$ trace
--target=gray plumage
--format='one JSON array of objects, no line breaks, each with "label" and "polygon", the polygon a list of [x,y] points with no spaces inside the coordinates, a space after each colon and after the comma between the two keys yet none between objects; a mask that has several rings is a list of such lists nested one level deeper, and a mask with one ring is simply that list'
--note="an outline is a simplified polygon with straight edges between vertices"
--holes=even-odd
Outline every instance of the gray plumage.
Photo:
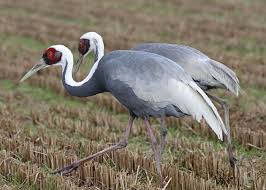
[{"label": "gray plumage", "polygon": [[222,88],[226,89],[238,96],[240,87],[239,85],[239,81],[235,73],[231,69],[215,60],[209,58],[209,57],[198,50],[189,46],[172,44],[158,43],[142,43],[131,49],[133,50],[144,51],[158,54],[166,57],[172,60],[182,66],[187,73],[192,76],[193,80],[204,90],[207,90],[215,88]]},{"label": "gray plumage", "polygon": [[180,117],[186,115],[190,115],[199,122],[203,117],[221,140],[223,130],[226,135],[227,131],[215,107],[206,95],[196,84],[189,75],[184,72],[184,69],[171,60],[165,57],[156,54],[138,51],[121,50],[119,51],[114,51],[106,55],[100,60],[97,68],[91,79],[87,82],[80,86],[71,86],[66,83],[63,74],[63,83],[70,94],[81,96],[91,95],[102,92],[109,92],[119,100],[129,111],[131,115],[142,118],[153,117],[160,117],[169,116]]},{"label": "gray plumage", "polygon": [[[168,58],[155,54],[142,51],[124,50],[112,52],[104,56],[104,46],[100,36],[95,33],[85,34],[89,39],[85,41],[81,39],[79,49],[82,54],[79,59],[78,64],[83,60],[84,56],[94,49],[97,58],[88,75],[81,82],[77,82],[72,78],[74,60],[72,52],[63,45],[58,45],[50,46],[44,53],[41,60],[36,64],[24,75],[20,81],[23,81],[39,70],[54,65],[61,66],[63,71],[62,81],[65,88],[71,95],[83,97],[92,96],[104,92],[109,92],[119,100],[129,111],[131,115],[123,137],[118,143],[94,154],[74,162],[71,164],[55,171],[54,174],[59,173],[62,175],[70,173],[86,162],[104,154],[113,151],[126,147],[128,142],[129,135],[132,128],[134,119],[138,117],[143,119],[152,144],[156,162],[156,167],[162,185],[163,179],[160,166],[160,155],[164,146],[159,147],[150,125],[149,117],[160,117],[162,125],[164,122],[164,118],[169,116],[180,117],[186,115],[192,116],[195,120],[200,121],[203,117],[215,133],[219,139],[223,140],[223,132],[226,136],[228,133],[215,107],[208,97],[202,90],[184,70],[183,68]],[[94,37],[98,39],[97,43],[91,43],[90,38]],[[166,136],[162,135],[163,139]]]}]

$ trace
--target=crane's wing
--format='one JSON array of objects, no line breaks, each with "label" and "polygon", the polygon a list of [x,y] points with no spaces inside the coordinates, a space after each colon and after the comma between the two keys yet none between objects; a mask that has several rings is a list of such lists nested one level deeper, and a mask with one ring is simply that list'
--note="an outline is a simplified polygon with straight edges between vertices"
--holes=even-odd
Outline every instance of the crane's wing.
[{"label": "crane's wing", "polygon": [[155,109],[165,108],[168,105],[173,105],[186,114],[191,116],[199,122],[203,117],[221,141],[222,139],[222,130],[227,135],[227,131],[214,105],[207,96],[196,84],[188,74],[178,65],[169,59],[155,54],[136,51],[124,51],[122,56],[117,57],[113,62],[117,62],[117,66],[114,64],[108,64],[111,71],[111,80],[115,81],[118,80],[131,88],[137,97],[146,102]]},{"label": "crane's wing", "polygon": [[143,43],[145,44],[140,44],[136,46],[133,50],[145,51],[158,54],[166,57],[172,60],[182,66],[185,70],[188,73],[192,76],[193,80],[197,82],[202,88],[207,87],[222,87],[227,89],[238,96],[240,87],[239,85],[239,81],[235,73],[229,68],[223,64],[209,58],[209,57],[198,50],[188,46],[172,44],[156,43]]},{"label": "crane's wing", "polygon": [[223,64],[217,61],[210,59],[208,60],[206,60],[205,68],[206,68],[205,72],[207,72],[216,80],[222,83],[226,88],[237,96],[238,96],[240,89],[239,80],[234,72],[229,68]]}]

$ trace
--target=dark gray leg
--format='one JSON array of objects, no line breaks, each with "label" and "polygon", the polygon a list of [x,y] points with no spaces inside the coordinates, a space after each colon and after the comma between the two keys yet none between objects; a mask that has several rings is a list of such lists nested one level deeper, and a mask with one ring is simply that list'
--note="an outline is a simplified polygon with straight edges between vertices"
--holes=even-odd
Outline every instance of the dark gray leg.
[{"label": "dark gray leg", "polygon": [[117,149],[121,149],[126,147],[128,143],[128,139],[129,137],[130,131],[133,125],[133,122],[135,118],[130,116],[128,124],[128,126],[125,131],[124,136],[118,143],[105,149],[98,152],[94,154],[77,161],[76,161],[69,165],[60,169],[59,169],[52,173],[52,174],[56,174],[58,173],[62,175],[66,175],[66,174],[70,173],[75,170],[81,165],[88,161],[100,156],[106,153],[117,150]]},{"label": "dark gray leg", "polygon": [[160,150],[159,150],[157,141],[155,136],[150,125],[150,123],[148,119],[146,117],[144,120],[145,125],[147,129],[148,134],[150,138],[152,144],[152,148],[155,158],[156,163],[156,167],[158,174],[160,178],[160,181],[162,187],[163,185],[163,179],[160,166]]},{"label": "dark gray leg", "polygon": [[[225,100],[222,99],[212,95],[208,93],[206,93],[211,99],[221,105],[224,110],[224,115],[225,125],[227,129],[228,133],[227,138],[227,149],[229,160],[231,167],[235,167],[237,160],[233,153],[231,141],[231,134],[229,118],[229,107]],[[225,138],[225,135],[224,136]]]},{"label": "dark gray leg", "polygon": [[160,160],[163,153],[164,149],[164,148],[166,144],[167,129],[165,125],[165,118],[163,117],[161,118],[160,119],[160,135],[161,139],[160,144],[161,142],[160,147]]}]

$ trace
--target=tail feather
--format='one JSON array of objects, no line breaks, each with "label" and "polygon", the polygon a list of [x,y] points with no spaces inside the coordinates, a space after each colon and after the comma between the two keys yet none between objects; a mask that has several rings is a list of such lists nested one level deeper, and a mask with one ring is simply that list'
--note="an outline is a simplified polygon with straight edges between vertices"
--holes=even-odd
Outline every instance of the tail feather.
[{"label": "tail feather", "polygon": [[[202,102],[200,106],[204,109],[202,113],[203,118],[205,119],[208,124],[216,134],[217,135],[219,139],[223,140],[222,130],[226,136],[228,133],[228,132],[218,112],[216,108],[209,98],[203,91],[201,88],[196,85],[196,83],[192,82],[190,82],[189,85],[194,91],[196,91],[201,99],[201,103]],[[195,118],[199,121],[201,119],[197,118]]]},{"label": "tail feather", "polygon": [[172,100],[177,103],[175,105],[184,113],[188,115],[190,115],[196,120],[199,122],[203,118],[205,119],[209,126],[215,133],[220,140],[223,140],[223,131],[227,136],[228,132],[217,110],[214,105],[209,98],[199,86],[191,79],[192,80],[184,80],[181,82],[176,82],[175,80],[171,81],[169,81],[168,85],[170,90],[175,89],[173,97],[169,96],[172,93],[166,91],[171,101]]},{"label": "tail feather", "polygon": [[209,62],[212,66],[212,67],[211,71],[210,71],[214,78],[221,82],[229,91],[233,93],[237,96],[238,96],[240,89],[239,80],[234,72],[229,68],[223,64],[214,60],[210,59]]}]

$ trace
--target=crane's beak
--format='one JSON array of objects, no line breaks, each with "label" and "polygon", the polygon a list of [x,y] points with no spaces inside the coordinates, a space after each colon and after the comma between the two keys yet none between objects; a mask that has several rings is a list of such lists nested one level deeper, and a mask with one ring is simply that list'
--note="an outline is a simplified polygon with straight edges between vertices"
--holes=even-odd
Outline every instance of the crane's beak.
[{"label": "crane's beak", "polygon": [[31,76],[38,71],[48,66],[44,63],[43,59],[39,59],[41,60],[31,68],[20,80],[20,82],[22,82]]},{"label": "crane's beak", "polygon": [[81,64],[82,64],[84,59],[84,55],[80,54],[80,55],[74,67],[73,72],[75,75],[77,73],[79,69]]}]

